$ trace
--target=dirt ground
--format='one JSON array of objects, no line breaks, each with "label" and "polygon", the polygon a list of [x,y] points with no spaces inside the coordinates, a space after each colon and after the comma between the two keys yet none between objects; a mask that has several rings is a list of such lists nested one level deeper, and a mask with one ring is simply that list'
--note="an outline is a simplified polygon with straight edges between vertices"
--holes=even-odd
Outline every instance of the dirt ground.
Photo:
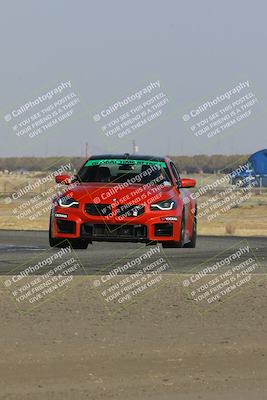
[{"label": "dirt ground", "polygon": [[194,400],[198,399],[217,400],[262,400],[267,398],[267,350],[266,281],[258,276],[254,276],[250,287],[231,298],[220,302],[215,308],[207,308],[204,312],[186,296],[179,284],[182,275],[166,275],[164,277],[164,285],[148,296],[144,296],[125,309],[106,309],[91,285],[94,276],[75,277],[75,287],[70,287],[65,293],[52,298],[34,311],[24,314],[18,312],[8,293],[1,284],[0,294],[1,320],[1,352],[0,363],[1,399],[38,400],[99,399],[137,400]]}]

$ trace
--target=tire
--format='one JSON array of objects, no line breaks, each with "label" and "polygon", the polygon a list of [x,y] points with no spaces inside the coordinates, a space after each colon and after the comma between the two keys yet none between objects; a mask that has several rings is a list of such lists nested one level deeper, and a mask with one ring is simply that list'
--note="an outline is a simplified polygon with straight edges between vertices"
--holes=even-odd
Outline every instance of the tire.
[{"label": "tire", "polygon": [[68,247],[69,245],[70,244],[73,249],[87,249],[88,245],[88,241],[84,239],[65,239],[53,238],[52,235],[52,231],[51,218],[50,216],[49,231],[49,244],[51,247],[64,248]]},{"label": "tire", "polygon": [[192,234],[190,242],[189,242],[185,244],[184,243],[184,248],[194,248],[196,247],[197,233],[197,215],[195,214],[194,218],[194,222]]},{"label": "tire", "polygon": [[181,228],[180,236],[180,240],[178,241],[170,241],[162,242],[162,247],[165,248],[182,248],[184,245],[185,226],[185,223],[184,212],[183,212]]},{"label": "tire", "polygon": [[233,184],[237,186],[238,187],[244,187],[245,185],[245,180],[243,178],[239,178],[235,180],[234,180]]},{"label": "tire", "polygon": [[68,239],[68,241],[69,241],[72,248],[75,249],[87,249],[88,245],[88,241],[84,239]]}]

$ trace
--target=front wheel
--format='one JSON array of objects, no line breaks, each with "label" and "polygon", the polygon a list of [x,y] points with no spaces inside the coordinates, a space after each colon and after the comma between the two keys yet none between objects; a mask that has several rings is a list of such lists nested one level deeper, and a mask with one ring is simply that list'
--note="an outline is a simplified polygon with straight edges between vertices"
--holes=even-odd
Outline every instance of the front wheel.
[{"label": "front wheel", "polygon": [[69,241],[72,248],[75,249],[87,249],[88,245],[88,241],[87,241],[84,239],[68,239],[68,241]]},{"label": "front wheel", "polygon": [[192,231],[192,235],[190,240],[191,241],[185,244],[184,245],[185,248],[194,248],[196,247],[197,231],[197,218],[195,214],[194,218],[194,222]]}]

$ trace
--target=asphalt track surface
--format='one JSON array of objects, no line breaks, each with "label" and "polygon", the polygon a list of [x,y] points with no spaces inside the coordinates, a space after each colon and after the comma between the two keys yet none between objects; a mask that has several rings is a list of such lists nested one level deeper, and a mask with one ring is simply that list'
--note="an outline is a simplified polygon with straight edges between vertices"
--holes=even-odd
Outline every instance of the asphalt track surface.
[{"label": "asphalt track surface", "polygon": [[[193,270],[202,269],[201,264],[209,262],[215,263],[232,254],[240,247],[248,246],[260,265],[262,272],[267,272],[267,237],[239,237],[199,236],[196,249],[166,249],[162,250],[170,263],[171,267],[168,271],[169,273],[186,274]],[[60,249],[50,249],[48,242],[48,233],[44,231],[20,231],[0,230],[0,275],[12,275],[24,270],[26,265],[35,263],[48,257]],[[89,244],[87,250],[75,250],[76,255],[80,261],[83,269],[80,274],[93,275],[97,275],[109,271],[114,268],[114,265],[124,264],[141,254],[155,247],[142,244],[123,243],[94,242],[92,246]],[[156,259],[160,255],[154,254],[147,260],[142,260],[142,267]],[[126,273],[133,273],[139,269],[138,265],[130,268]],[[239,262],[247,258],[247,255],[241,257],[238,261]],[[49,269],[49,265],[47,269],[43,269],[42,272]]]}]

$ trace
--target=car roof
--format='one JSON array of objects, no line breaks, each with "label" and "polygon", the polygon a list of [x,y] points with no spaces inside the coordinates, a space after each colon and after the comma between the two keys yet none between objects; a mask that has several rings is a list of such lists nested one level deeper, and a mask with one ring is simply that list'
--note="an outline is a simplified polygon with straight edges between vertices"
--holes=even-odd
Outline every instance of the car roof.
[{"label": "car roof", "polygon": [[122,159],[137,160],[141,160],[158,161],[163,162],[167,160],[165,159],[167,158],[163,157],[148,155],[140,155],[125,153],[123,154],[108,154],[96,155],[92,156],[89,158],[90,160],[107,159]]}]

